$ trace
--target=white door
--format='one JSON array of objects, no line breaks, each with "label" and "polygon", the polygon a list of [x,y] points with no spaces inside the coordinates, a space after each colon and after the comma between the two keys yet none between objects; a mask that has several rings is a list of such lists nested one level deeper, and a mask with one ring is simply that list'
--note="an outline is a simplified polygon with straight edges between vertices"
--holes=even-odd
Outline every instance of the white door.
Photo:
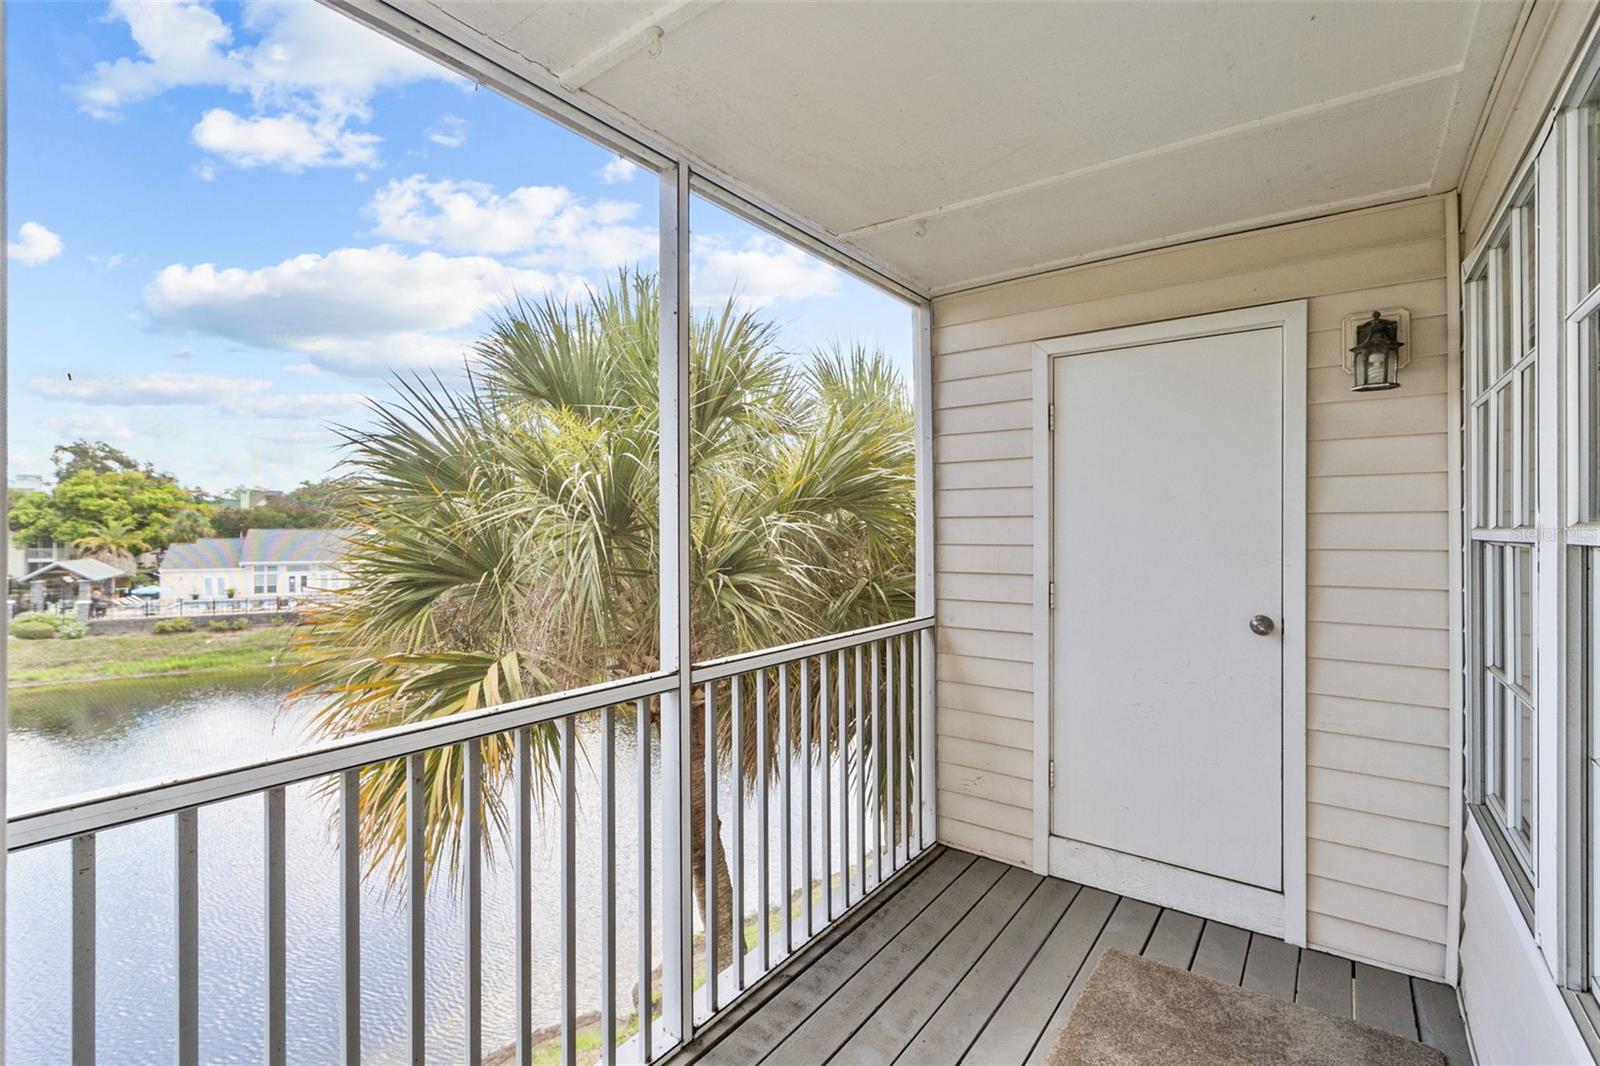
[{"label": "white door", "polygon": [[1283,333],[1279,327],[1060,356],[1052,360],[1054,414],[1052,551],[1053,836],[1273,891],[1283,889]]}]

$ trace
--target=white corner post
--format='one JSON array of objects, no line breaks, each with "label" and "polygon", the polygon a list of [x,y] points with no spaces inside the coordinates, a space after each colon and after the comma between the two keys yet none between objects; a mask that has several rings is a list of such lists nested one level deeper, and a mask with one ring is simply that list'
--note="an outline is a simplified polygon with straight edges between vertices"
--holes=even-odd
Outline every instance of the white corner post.
[{"label": "white corner post", "polygon": [[689,709],[692,705],[690,684],[689,523],[689,427],[692,392],[689,377],[689,210],[690,188],[688,167],[680,163],[661,172],[660,228],[659,457],[659,636],[661,669],[677,672],[677,687],[661,696],[660,714],[662,830],[663,1021],[663,1048],[690,1040],[694,1024],[692,894],[689,827],[691,818]]},{"label": "white corner post", "polygon": [[[916,496],[916,615],[932,616],[936,610],[934,575],[934,511],[932,302],[924,299],[914,310],[913,378]],[[922,822],[920,840],[928,844],[937,840],[937,737],[936,626],[919,632],[921,673],[917,680],[921,716],[918,724],[924,765],[918,767]]]}]

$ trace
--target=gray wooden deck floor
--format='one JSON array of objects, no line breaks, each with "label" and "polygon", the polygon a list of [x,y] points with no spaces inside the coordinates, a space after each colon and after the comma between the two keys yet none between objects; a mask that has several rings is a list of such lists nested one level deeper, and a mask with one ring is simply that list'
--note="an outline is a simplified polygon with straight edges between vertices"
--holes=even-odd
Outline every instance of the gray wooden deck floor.
[{"label": "gray wooden deck floor", "polygon": [[802,950],[673,1058],[677,1063],[747,1064],[980,1064],[1039,1063],[1048,1055],[1100,953],[1113,947],[1136,952],[1194,972],[1365,1023],[1440,1048],[1451,1066],[1469,1066],[1471,1059],[1453,989],[1402,975],[1107,892],[1037,875],[959,851],[939,848],[862,905],[861,911]]}]

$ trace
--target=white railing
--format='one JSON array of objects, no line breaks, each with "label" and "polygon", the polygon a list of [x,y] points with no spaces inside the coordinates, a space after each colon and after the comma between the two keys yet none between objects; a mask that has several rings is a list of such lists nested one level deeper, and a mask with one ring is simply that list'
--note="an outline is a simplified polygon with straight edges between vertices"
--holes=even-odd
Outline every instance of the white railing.
[{"label": "white railing", "polygon": [[[510,740],[509,849],[515,886],[515,1062],[530,1063],[536,1043],[532,1002],[535,905],[530,876],[535,820],[534,743],[550,744],[559,830],[559,1028],[563,1062],[576,1063],[578,1041],[578,755],[581,746],[599,775],[600,1060],[648,1062],[678,1044],[933,842],[932,619],[917,619],[695,665],[689,675],[693,713],[676,717],[703,753],[696,768],[661,759],[658,803],[652,801],[652,733],[664,698],[680,689],[675,672],[657,673],[324,743],[235,767],[85,795],[9,818],[9,851],[66,843],[70,850],[70,1060],[96,1061],[96,835],[134,823],[169,817],[175,845],[173,1030],[179,1063],[200,1062],[201,808],[256,796],[262,797],[264,1038],[268,1062],[283,1063],[288,1050],[285,791],[308,782],[325,783],[336,807],[339,908],[340,1062],[359,1062],[361,1042],[362,774],[388,762],[405,760],[404,863],[399,888],[405,906],[407,1052],[413,1063],[426,1059],[428,760],[460,754],[460,881],[465,1057],[476,1064],[483,1055],[484,742]],[[618,853],[637,847],[634,1035],[619,1044],[617,998]],[[662,819],[703,818],[704,897],[699,908],[681,857],[664,848],[659,872],[652,867],[652,811]],[[617,840],[618,723],[633,729],[636,841]],[[691,971],[655,973],[652,932],[659,916],[662,943],[690,944],[697,921],[703,936],[692,958],[666,949],[661,962]],[[684,905],[651,915],[657,876]],[[596,716],[598,723],[598,742],[579,742],[579,716]],[[731,899],[717,889],[719,868],[728,871]],[[743,934],[753,914],[756,943],[747,951]],[[704,773],[704,792],[693,787],[694,770]],[[660,1016],[652,1006],[657,983],[662,991]],[[739,946],[718,944],[731,928]]]}]

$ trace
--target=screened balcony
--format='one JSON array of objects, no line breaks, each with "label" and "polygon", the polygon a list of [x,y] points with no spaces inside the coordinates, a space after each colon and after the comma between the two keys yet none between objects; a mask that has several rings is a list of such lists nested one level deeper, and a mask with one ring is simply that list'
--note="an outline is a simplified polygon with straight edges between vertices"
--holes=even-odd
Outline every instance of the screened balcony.
[{"label": "screened balcony", "polygon": [[[13,597],[9,657],[5,1056],[15,1061],[623,1063],[1595,1062],[1600,1048],[1596,766],[1600,766],[1600,255],[1600,8],[1593,3],[1007,4],[496,3],[372,0],[245,6],[178,3],[7,8],[7,452],[13,572],[36,549],[119,562],[163,609],[88,619]],[[330,592],[266,612],[228,609],[316,571]]]}]

